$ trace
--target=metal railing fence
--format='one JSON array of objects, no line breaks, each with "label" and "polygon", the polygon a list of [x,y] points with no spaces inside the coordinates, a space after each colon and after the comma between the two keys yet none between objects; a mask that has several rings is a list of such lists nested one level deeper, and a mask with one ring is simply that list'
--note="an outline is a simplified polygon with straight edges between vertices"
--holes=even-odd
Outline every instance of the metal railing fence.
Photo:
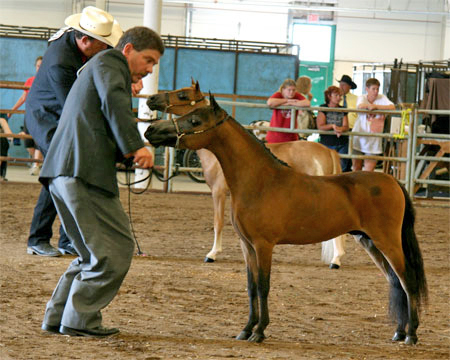
[{"label": "metal railing fence", "polygon": [[[385,133],[347,132],[341,134],[349,136],[349,150],[347,155],[339,154],[341,158],[358,159],[369,159],[404,163],[406,167],[405,175],[405,179],[397,179],[404,184],[409,194],[413,197],[415,186],[422,184],[431,184],[450,187],[450,181],[446,181],[433,179],[420,179],[417,170],[417,161],[422,162],[450,162],[450,158],[443,156],[438,157],[418,155],[416,150],[422,141],[417,139],[431,139],[435,141],[437,145],[450,142],[450,135],[446,134],[418,133],[419,116],[424,114],[435,115],[450,115],[450,110],[431,110],[414,108],[410,110],[410,122],[413,126],[408,127],[410,134],[406,133],[402,135],[401,140],[407,140],[407,146],[406,156],[364,155],[357,155],[352,153],[352,140],[353,136],[365,136],[399,140],[399,134]],[[405,110],[391,110],[387,111],[344,108],[279,106],[277,109],[287,109],[292,111],[291,121],[291,125],[290,129],[284,128],[261,126],[245,126],[245,128],[255,130],[255,129],[269,131],[298,133],[307,135],[318,134],[333,135],[334,131],[324,131],[316,129],[295,129],[296,115],[297,111],[322,111],[366,113],[389,115],[398,115],[402,116]],[[267,104],[220,100],[216,101],[222,105],[230,105],[238,107],[261,108],[269,108]],[[17,162],[43,162],[40,160],[0,156],[0,161]],[[17,89],[25,89],[24,85],[5,82],[1,82],[0,88]],[[27,135],[0,133],[0,137],[15,138],[23,139],[32,137]],[[180,172],[202,171],[202,169],[179,167]],[[0,109],[1,113],[24,113],[23,110],[12,111],[7,109]],[[169,165],[172,169],[166,169],[166,173],[172,173],[174,169],[174,165]],[[139,99],[147,95],[138,95]],[[169,161],[168,164],[174,164],[174,161]],[[174,156],[173,151],[170,156]],[[171,188],[170,183],[168,188]]]}]

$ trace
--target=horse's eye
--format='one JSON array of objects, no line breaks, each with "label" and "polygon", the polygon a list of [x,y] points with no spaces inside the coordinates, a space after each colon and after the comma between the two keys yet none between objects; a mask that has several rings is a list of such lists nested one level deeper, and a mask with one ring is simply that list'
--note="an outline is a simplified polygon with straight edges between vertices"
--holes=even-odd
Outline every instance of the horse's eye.
[{"label": "horse's eye", "polygon": [[188,100],[188,98],[185,92],[182,92],[178,94],[178,99],[181,100]]},{"label": "horse's eye", "polygon": [[195,117],[192,117],[190,120],[191,124],[194,126],[196,126],[200,124],[201,123],[200,120]]}]

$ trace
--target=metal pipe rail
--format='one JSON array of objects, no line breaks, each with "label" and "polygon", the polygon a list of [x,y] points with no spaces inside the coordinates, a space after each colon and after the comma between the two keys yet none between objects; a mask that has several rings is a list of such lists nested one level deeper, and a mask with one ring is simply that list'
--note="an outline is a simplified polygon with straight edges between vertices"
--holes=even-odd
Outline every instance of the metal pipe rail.
[{"label": "metal pipe rail", "polygon": [[[416,154],[416,150],[418,145],[417,139],[420,138],[450,141],[450,135],[444,134],[418,134],[418,124],[419,114],[444,115],[450,115],[450,110],[439,110],[419,109],[415,108],[411,113],[411,122],[413,125],[410,129],[410,134],[404,134],[403,139],[407,140],[407,157],[401,157],[371,156],[353,155],[351,152],[352,136],[356,135],[361,136],[367,136],[387,138],[398,138],[395,134],[377,133],[347,132],[343,134],[349,136],[349,155],[339,155],[344,158],[361,159],[390,160],[406,163],[406,176],[403,182],[412,198],[414,194],[415,184],[432,184],[450,186],[450,181],[420,179],[416,177],[416,161],[421,160],[437,162],[440,161],[450,162],[449,158],[443,157],[424,157]],[[276,109],[306,110],[315,111],[334,111],[345,112],[368,113],[377,113],[391,115],[402,115],[403,112],[398,110],[390,111],[375,110],[375,111],[359,109],[343,108],[303,107],[283,106]],[[258,129],[285,132],[291,132],[305,134],[319,133],[320,134],[333,134],[332,130],[328,132],[319,130],[296,130],[291,125],[291,129],[263,127],[252,127]],[[268,108],[267,104],[260,104],[226,101],[217,100],[219,104],[248,107],[263,108]]]}]

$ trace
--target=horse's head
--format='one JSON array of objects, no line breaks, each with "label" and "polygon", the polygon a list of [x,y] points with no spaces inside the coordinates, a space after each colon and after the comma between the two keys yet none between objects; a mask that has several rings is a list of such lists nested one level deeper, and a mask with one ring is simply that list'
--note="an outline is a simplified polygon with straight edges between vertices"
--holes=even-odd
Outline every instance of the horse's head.
[{"label": "horse's head", "polygon": [[191,87],[187,87],[167,92],[164,92],[149,96],[147,100],[147,106],[152,110],[156,110],[176,115],[183,115],[199,107],[208,105],[208,101],[200,90],[198,81],[194,82],[193,78]]},{"label": "horse's head", "polygon": [[153,146],[168,146],[180,148],[197,149],[204,148],[210,143],[211,139],[214,135],[214,130],[226,120],[228,119],[228,115],[217,103],[211,94],[210,99],[211,104],[194,110],[187,114],[171,121],[163,120],[157,121],[151,124],[145,132],[145,136]]}]

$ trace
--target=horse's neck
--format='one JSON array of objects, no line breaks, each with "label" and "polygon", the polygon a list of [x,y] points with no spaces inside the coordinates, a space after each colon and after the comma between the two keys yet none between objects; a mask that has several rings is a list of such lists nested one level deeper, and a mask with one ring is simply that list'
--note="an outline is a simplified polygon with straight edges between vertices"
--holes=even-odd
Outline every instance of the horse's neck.
[{"label": "horse's neck", "polygon": [[238,124],[234,119],[229,119],[216,129],[216,137],[207,148],[215,154],[221,165],[228,185],[232,193],[245,183],[246,189],[250,184],[258,182],[260,184],[263,179],[268,178],[273,178],[271,172],[277,172],[281,166],[256,139],[252,138],[243,127]]}]

